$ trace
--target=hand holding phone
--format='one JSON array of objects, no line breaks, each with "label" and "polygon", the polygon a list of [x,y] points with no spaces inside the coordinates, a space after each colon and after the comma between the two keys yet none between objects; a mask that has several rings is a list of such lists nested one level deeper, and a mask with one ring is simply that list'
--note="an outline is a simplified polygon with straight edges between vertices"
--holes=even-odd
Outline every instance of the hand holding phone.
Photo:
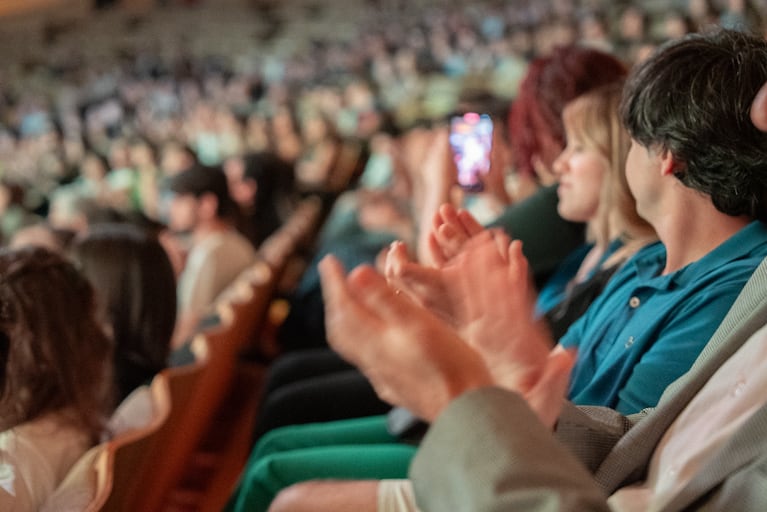
[{"label": "hand holding phone", "polygon": [[449,140],[452,149],[457,170],[457,180],[462,189],[472,192],[478,192],[483,190],[482,176],[486,175],[490,168],[490,156],[492,141],[493,124],[489,115],[471,112],[452,117]]}]

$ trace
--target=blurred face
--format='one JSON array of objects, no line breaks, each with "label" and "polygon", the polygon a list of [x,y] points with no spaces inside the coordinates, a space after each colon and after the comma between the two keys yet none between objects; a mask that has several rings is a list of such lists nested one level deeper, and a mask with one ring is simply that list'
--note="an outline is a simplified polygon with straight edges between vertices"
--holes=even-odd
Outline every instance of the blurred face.
[{"label": "blurred face", "polygon": [[697,18],[702,18],[709,15],[708,2],[704,0],[688,0],[688,11],[692,17]]},{"label": "blurred face", "polygon": [[326,136],[327,132],[326,125],[322,118],[313,116],[306,119],[302,127],[304,139],[308,142],[319,142]]},{"label": "blurred face", "polygon": [[227,179],[230,195],[237,204],[243,207],[247,207],[252,206],[255,201],[256,187],[256,183],[252,180],[245,179],[245,170],[243,160],[239,157],[233,157],[226,160],[223,166]]},{"label": "blurred face", "polygon": [[609,164],[606,158],[597,150],[587,146],[574,134],[567,132],[568,145],[554,162],[553,169],[559,178],[558,197],[559,195],[558,210],[559,214],[566,220],[577,222],[587,222],[595,217],[599,207],[602,182],[609,170]]},{"label": "blurred face", "polygon": [[675,15],[669,15],[664,21],[664,29],[666,38],[671,39],[677,39],[682,37],[688,33],[688,30],[685,21],[682,17]]},{"label": "blurred face", "polygon": [[130,160],[132,165],[136,167],[144,167],[154,165],[154,163],[151,151],[149,147],[145,145],[135,145],[130,148]]},{"label": "blurred face", "polygon": [[190,155],[183,149],[175,146],[167,146],[163,152],[160,164],[161,169],[166,176],[172,176],[192,166],[194,162]]},{"label": "blurred face", "polygon": [[169,217],[168,221],[170,229],[175,232],[189,232],[193,230],[198,222],[198,200],[194,195],[188,194],[179,195],[174,193],[170,198],[169,205]]},{"label": "blurred face", "polygon": [[81,170],[82,174],[86,179],[94,181],[99,181],[103,179],[107,172],[100,160],[97,158],[90,156],[84,159]]},{"label": "blurred face", "polygon": [[644,20],[641,12],[631,8],[625,11],[620,20],[620,28],[622,36],[626,39],[635,40],[639,40],[643,38],[645,29],[644,26]]}]

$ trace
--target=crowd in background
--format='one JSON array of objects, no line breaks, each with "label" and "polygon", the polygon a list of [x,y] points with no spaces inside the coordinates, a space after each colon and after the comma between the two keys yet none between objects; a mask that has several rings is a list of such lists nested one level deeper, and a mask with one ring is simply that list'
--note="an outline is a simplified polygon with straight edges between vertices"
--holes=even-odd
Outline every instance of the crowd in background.
[{"label": "crowd in background", "polygon": [[[344,271],[316,263],[331,253],[348,268],[375,262],[390,280],[411,262],[439,267],[437,253],[447,262],[450,240],[441,227],[462,222],[467,241],[493,222],[514,235],[517,258],[526,257],[538,287],[551,278],[563,257],[579,246],[578,261],[553,286],[552,306],[564,303],[610,261],[621,276],[634,271],[622,263],[638,251],[658,266],[664,243],[672,254],[699,234],[700,256],[760,215],[720,210],[706,228],[677,245],[675,237],[639,222],[623,170],[629,138],[617,129],[623,76],[665,42],[718,25],[734,29],[727,37],[767,33],[767,3],[747,0],[620,2],[589,0],[516,1],[388,0],[317,2],[257,2],[221,9],[213,1],[164,3],[142,13],[107,8],[86,19],[53,19],[33,26],[0,20],[0,245],[42,245],[75,261],[40,250],[0,253],[0,271],[27,287],[27,268],[60,269],[85,304],[75,327],[99,326],[110,337],[114,367],[100,372],[111,385],[89,398],[105,404],[100,418],[167,364],[184,364],[192,335],[209,317],[217,296],[257,258],[257,248],[289,218],[301,196],[319,194],[326,208],[312,261],[291,296],[290,311],[278,334],[278,352],[320,347],[329,374],[350,369],[327,346],[321,278],[340,288]],[[489,113],[496,122],[491,163],[482,194],[456,194],[445,122],[449,115],[470,110]],[[583,186],[595,204],[587,213],[567,211],[567,193],[555,190],[581,137],[593,145],[591,154],[605,174]],[[52,403],[30,407],[0,434],[10,439],[37,438],[39,425],[58,424],[78,415],[77,405],[52,395]],[[7,322],[5,348],[10,362],[33,331],[34,321],[18,331],[18,319],[55,311],[56,303],[30,304],[22,311],[0,296],[0,322]],[[740,272],[726,275],[738,285],[705,303],[722,316],[763,255],[767,235],[757,221],[743,231],[757,239]],[[675,202],[690,205],[690,223],[704,224],[712,202],[687,183]],[[613,275],[607,272],[569,314],[567,323],[581,315]],[[690,336],[686,315],[684,336],[704,344],[721,317],[699,313],[706,328]],[[613,325],[617,307],[600,306],[587,329]],[[599,333],[568,331],[569,323],[555,337],[601,340]],[[372,389],[364,370],[353,375],[369,406]],[[74,278],[79,270],[90,278],[96,300]],[[655,395],[621,410],[634,413],[658,401]],[[16,407],[10,388],[0,390],[0,407]],[[758,195],[759,188],[737,181],[732,200],[745,201],[736,186]],[[668,382],[657,377],[644,387],[659,396]],[[376,397],[373,411],[349,409],[354,416],[385,412]],[[57,483],[52,477],[33,498],[42,500]],[[578,368],[573,381],[593,379],[597,372]],[[712,270],[694,281],[701,286],[721,277]],[[446,202],[464,206],[477,218],[467,225],[467,211],[451,210]],[[275,426],[261,416],[255,438]],[[252,474],[264,465],[257,446],[252,459]],[[247,485],[237,505],[252,510]],[[276,425],[302,423],[281,412]],[[19,387],[38,373],[18,371]],[[88,423],[88,439],[77,445],[80,453],[95,439]],[[744,253],[751,250],[739,238],[729,244]],[[282,486],[283,482],[262,499],[265,508]],[[687,350],[684,372],[699,350]],[[603,120],[589,119],[601,104]],[[678,304],[696,306],[679,292]],[[527,233],[512,219],[524,216]],[[533,205],[523,216],[512,207]],[[322,392],[341,405],[343,396]],[[652,267],[653,278],[670,269]],[[621,307],[637,308],[620,295]],[[589,398],[582,403],[616,406]],[[79,452],[61,459],[65,467]],[[73,351],[88,352],[82,341]],[[40,475],[21,475],[34,483]],[[376,428],[389,427],[381,416]]]},{"label": "crowd in background", "polygon": [[[669,277],[656,255],[696,245],[697,253],[673,272],[697,265],[693,285],[677,286],[673,304],[644,310],[647,332],[683,304],[681,330],[671,320],[654,342],[683,363],[660,357],[659,372],[639,376],[635,401],[590,396],[601,373],[576,364],[574,403],[609,405],[629,414],[655,404],[666,385],[687,369],[733,301],[767,249],[767,232],[757,220],[764,221],[759,172],[733,178],[732,199],[728,187],[674,187],[673,207],[640,220],[624,168],[630,143],[654,147],[657,125],[643,142],[619,108],[625,74],[667,41],[716,26],[731,28],[723,38],[764,41],[742,33],[767,34],[767,0],[546,0],[439,0],[231,1],[159,2],[147,11],[101,8],[86,18],[46,17],[0,19],[0,330],[0,355],[9,369],[0,386],[0,487],[30,484],[28,495],[0,492],[0,509],[24,502],[34,509],[48,498],[76,459],[101,437],[118,431],[106,421],[118,405],[167,366],[182,365],[194,358],[189,342],[202,325],[218,321],[212,307],[228,285],[262,256],[258,248],[290,218],[303,196],[318,195],[325,208],[306,271],[296,280],[272,351],[243,354],[270,364],[254,430],[255,451],[229,507],[264,510],[284,486],[317,477],[403,478],[416,448],[403,450],[400,434],[424,427],[404,410],[384,417],[391,404],[380,401],[364,370],[354,370],[334,352],[352,311],[322,297],[348,283],[331,255],[349,270],[367,262],[401,285],[386,302],[395,303],[417,263],[437,269],[450,259],[452,237],[480,240],[467,252],[494,253],[495,245],[482,226],[501,227],[515,238],[513,257],[529,260],[529,272],[542,292],[537,305],[557,342],[608,339],[601,326],[617,328],[641,300],[614,289],[634,287],[633,266],[622,264],[638,253],[653,278]],[[495,123],[484,192],[461,195],[456,188],[446,124],[449,115],[470,111],[489,113]],[[294,475],[280,469],[281,454],[268,451],[295,433],[299,444],[317,439],[311,423],[327,420],[324,441],[331,452],[337,427],[344,447],[332,458],[309,456]],[[373,428],[380,452],[348,453],[347,417]],[[727,155],[727,165],[765,161],[744,135]],[[466,304],[479,304],[498,279],[469,288],[471,272],[459,272]],[[744,259],[735,270],[704,255],[731,236],[740,236],[717,250]],[[717,150],[721,125],[692,122],[710,143],[700,153]],[[579,328],[567,330],[602,292],[617,271],[617,281]],[[616,360],[641,351],[633,335],[615,346]],[[481,334],[478,339],[500,338],[530,318],[511,327]],[[63,452],[56,440],[62,426],[74,442]],[[401,480],[381,489],[407,493],[410,483]],[[518,285],[490,302],[500,310]],[[385,474],[357,472],[362,459],[367,468],[386,467]],[[57,372],[60,361],[83,361],[86,374],[75,364]],[[588,365],[590,347],[580,344],[580,364]],[[264,487],[274,467],[284,481]],[[663,229],[672,217],[683,227],[670,233]],[[400,417],[404,427],[392,433],[388,420]],[[557,180],[572,172],[571,183],[557,191]],[[658,179],[685,178],[678,168]],[[681,293],[705,297],[705,308]],[[604,382],[619,382],[606,365]],[[385,330],[361,335],[368,343]],[[717,202],[735,206],[714,213]],[[315,488],[307,498],[315,509]]]},{"label": "crowd in background", "polygon": [[320,180],[328,163],[319,140],[332,137],[368,140],[378,131],[405,130],[422,121],[439,119],[453,110],[464,95],[484,92],[508,106],[531,57],[547,53],[553,46],[575,42],[614,52],[628,63],[641,59],[658,43],[712,23],[761,29],[764,6],[756,2],[615,2],[556,0],[507,2],[327,2],[307,4],[278,3],[221,10],[203,2],[194,7],[164,7],[140,16],[117,11],[102,11],[92,19],[48,24],[36,31],[0,24],[3,71],[0,81],[0,171],[2,178],[3,237],[7,240],[15,229],[34,220],[29,214],[47,217],[57,227],[80,230],[88,205],[140,213],[164,222],[160,190],[164,179],[185,164],[181,154],[187,147],[202,164],[217,165],[234,156],[268,149],[293,166],[308,182]]}]

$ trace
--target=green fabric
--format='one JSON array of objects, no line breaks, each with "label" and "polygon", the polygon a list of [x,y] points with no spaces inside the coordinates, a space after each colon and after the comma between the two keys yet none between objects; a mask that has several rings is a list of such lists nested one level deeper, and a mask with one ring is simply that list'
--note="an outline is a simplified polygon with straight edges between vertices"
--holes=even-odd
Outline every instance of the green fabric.
[{"label": "green fabric", "polygon": [[226,510],[238,512],[265,511],[275,496],[281,489],[298,482],[315,479],[368,479],[405,478],[417,447],[398,443],[387,431],[385,415],[355,419],[293,426],[276,429],[266,434],[256,446],[247,464],[237,488]]},{"label": "green fabric", "polygon": [[556,269],[560,262],[574,250],[584,243],[585,235],[585,224],[566,221],[560,217],[557,211],[558,198],[556,185],[540,188],[530,197],[509,207],[487,227],[500,227],[511,236],[524,242],[522,250],[528,261],[538,289],[540,289]]}]

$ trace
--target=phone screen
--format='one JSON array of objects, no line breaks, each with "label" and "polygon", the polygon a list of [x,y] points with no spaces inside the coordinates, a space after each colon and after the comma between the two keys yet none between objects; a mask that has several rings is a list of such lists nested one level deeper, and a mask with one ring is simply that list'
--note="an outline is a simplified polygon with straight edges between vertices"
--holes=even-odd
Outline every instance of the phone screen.
[{"label": "phone screen", "polygon": [[457,181],[464,190],[475,192],[483,190],[482,176],[488,173],[490,166],[490,153],[492,141],[493,124],[489,115],[470,112],[462,115],[451,117],[450,142],[457,170]]}]

